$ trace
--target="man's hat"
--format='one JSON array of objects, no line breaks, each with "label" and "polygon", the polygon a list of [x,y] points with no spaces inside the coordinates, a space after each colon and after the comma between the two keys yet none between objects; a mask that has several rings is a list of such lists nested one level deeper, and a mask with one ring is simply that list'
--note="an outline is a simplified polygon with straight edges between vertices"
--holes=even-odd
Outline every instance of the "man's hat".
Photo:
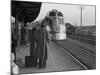
[{"label": "man's hat", "polygon": [[32,28],[34,28],[41,25],[39,21],[36,21],[32,23]]}]

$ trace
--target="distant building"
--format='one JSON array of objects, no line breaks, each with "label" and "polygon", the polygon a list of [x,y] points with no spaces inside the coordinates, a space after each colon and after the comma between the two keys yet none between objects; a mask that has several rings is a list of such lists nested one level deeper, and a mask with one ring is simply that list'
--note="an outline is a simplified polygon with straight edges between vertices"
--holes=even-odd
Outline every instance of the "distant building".
[{"label": "distant building", "polygon": [[69,34],[74,34],[75,33],[75,29],[74,26],[73,26],[69,23],[65,23],[66,29],[66,33]]}]

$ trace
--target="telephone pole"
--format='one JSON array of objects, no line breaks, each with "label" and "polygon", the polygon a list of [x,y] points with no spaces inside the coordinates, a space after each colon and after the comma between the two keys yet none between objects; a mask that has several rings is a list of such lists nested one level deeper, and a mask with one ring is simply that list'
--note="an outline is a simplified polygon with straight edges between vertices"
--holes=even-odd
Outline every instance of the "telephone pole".
[{"label": "telephone pole", "polygon": [[82,33],[82,12],[83,8],[81,4],[81,8],[80,19],[80,27]]}]

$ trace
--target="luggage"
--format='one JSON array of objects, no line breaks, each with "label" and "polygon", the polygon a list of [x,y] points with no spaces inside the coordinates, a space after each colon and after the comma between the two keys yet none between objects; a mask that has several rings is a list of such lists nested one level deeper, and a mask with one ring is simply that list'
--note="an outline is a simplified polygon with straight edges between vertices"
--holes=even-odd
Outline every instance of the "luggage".
[{"label": "luggage", "polygon": [[25,67],[37,67],[37,61],[34,57],[30,56],[25,56]]},{"label": "luggage", "polygon": [[25,56],[25,67],[32,67],[32,57],[28,56]]}]

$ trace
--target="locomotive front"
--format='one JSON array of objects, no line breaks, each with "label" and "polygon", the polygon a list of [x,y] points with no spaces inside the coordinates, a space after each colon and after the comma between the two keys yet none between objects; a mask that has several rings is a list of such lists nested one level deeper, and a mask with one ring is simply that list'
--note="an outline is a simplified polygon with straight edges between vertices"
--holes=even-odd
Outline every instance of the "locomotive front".
[{"label": "locomotive front", "polygon": [[50,21],[51,19],[51,23],[49,24],[51,37],[52,40],[65,40],[66,38],[66,27],[65,26],[63,14],[59,11],[55,9],[53,9],[53,10],[49,12],[47,16],[49,19]]}]

